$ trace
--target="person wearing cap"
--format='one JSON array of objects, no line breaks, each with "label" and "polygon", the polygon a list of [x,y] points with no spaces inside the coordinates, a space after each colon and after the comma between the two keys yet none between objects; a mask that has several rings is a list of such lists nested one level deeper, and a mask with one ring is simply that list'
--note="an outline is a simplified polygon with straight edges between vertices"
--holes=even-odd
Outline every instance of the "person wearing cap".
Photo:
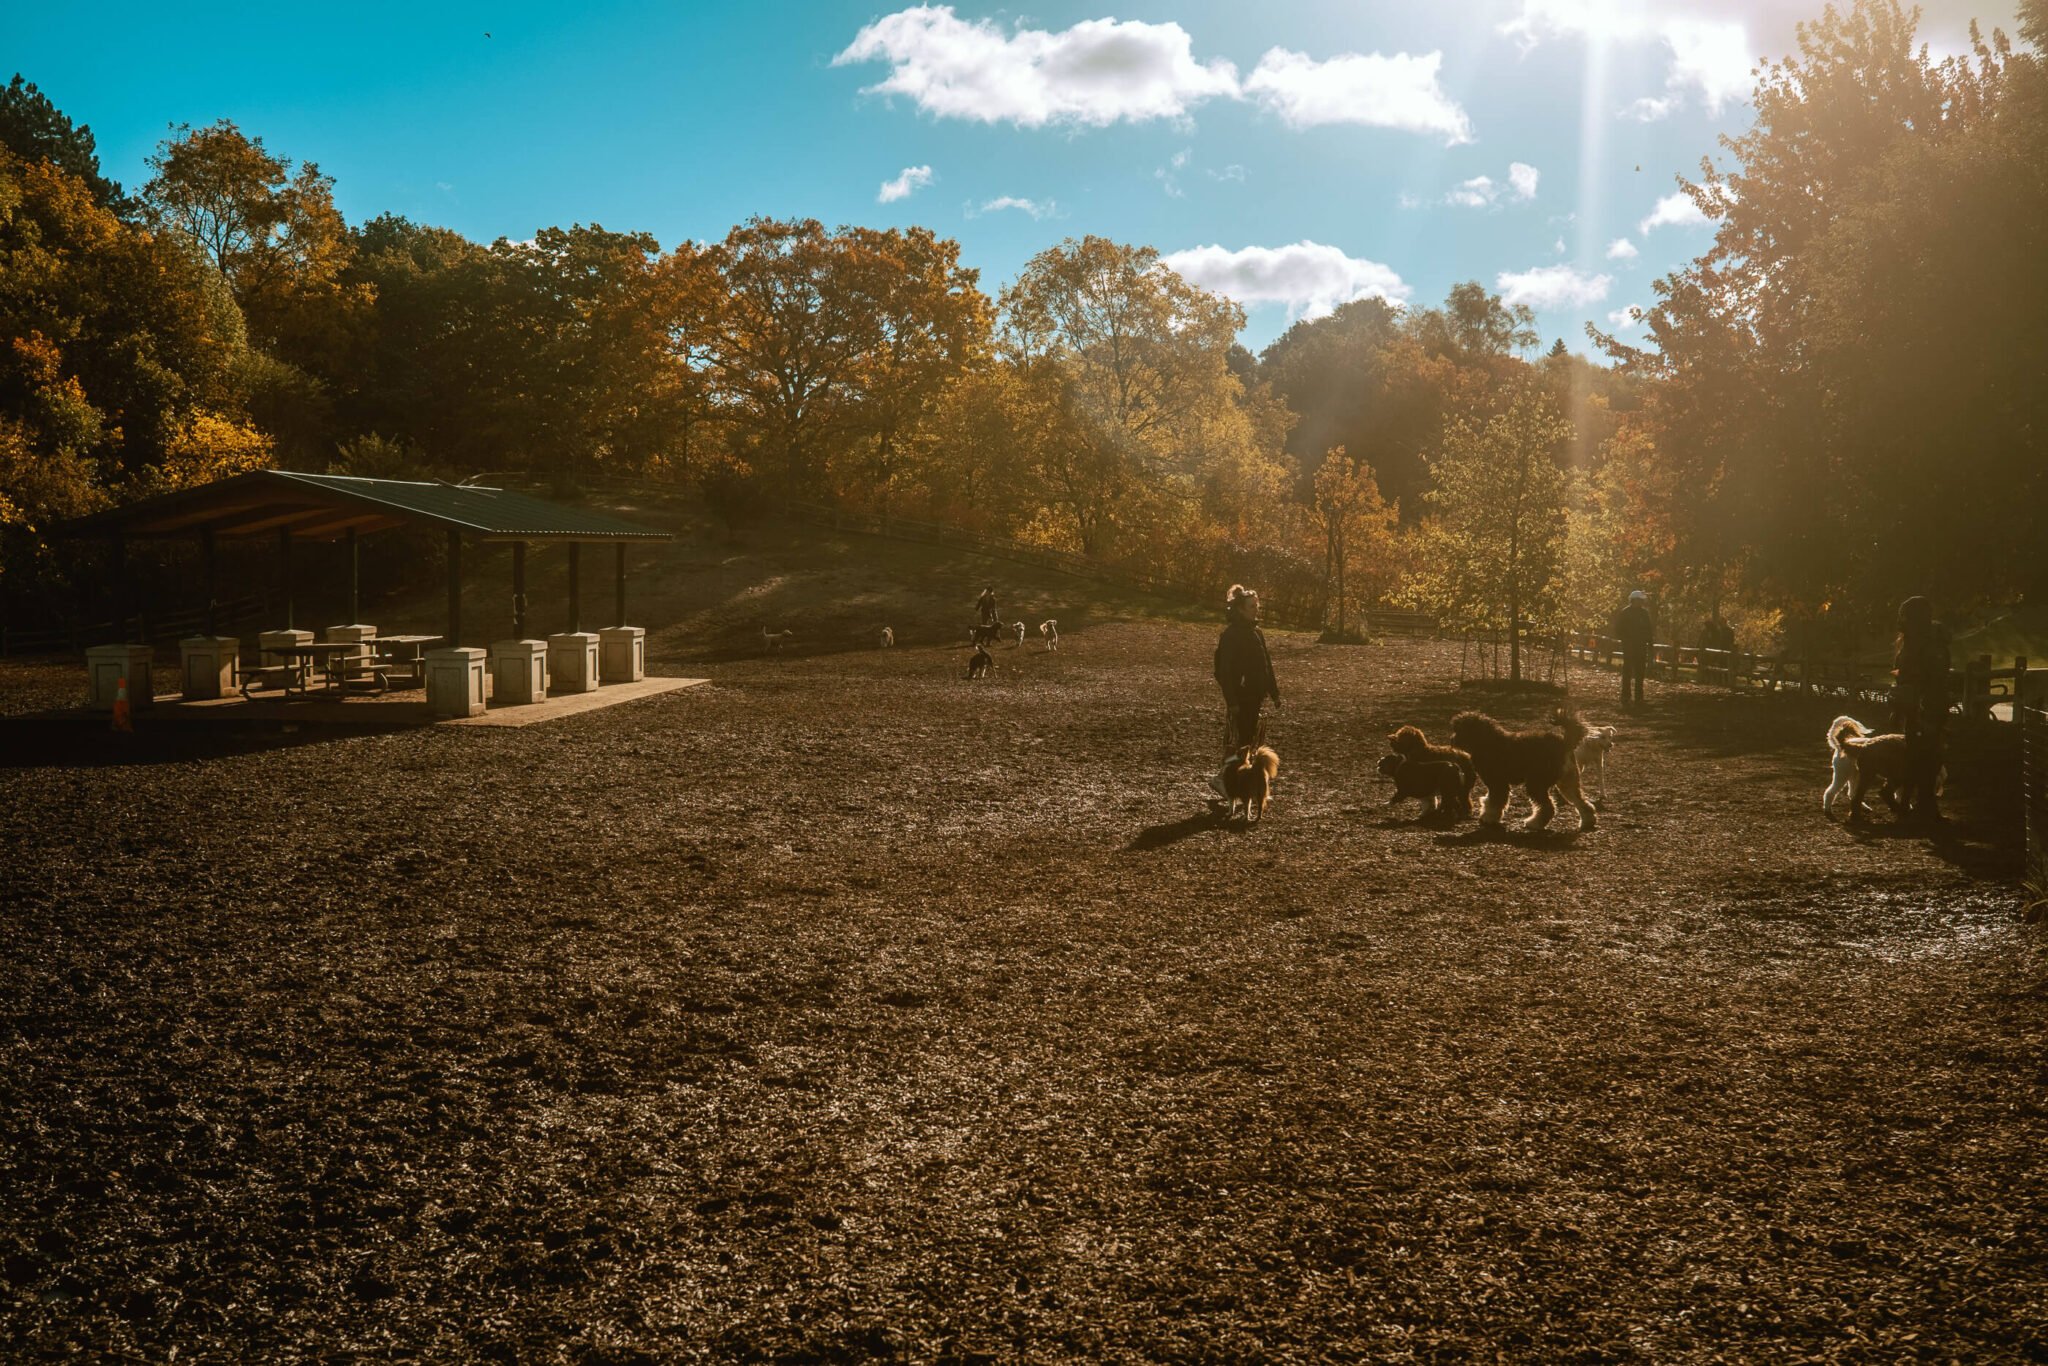
[{"label": "person wearing cap", "polygon": [[1648,606],[1648,595],[1639,589],[1631,592],[1628,603],[1616,617],[1616,633],[1622,643],[1621,707],[1628,709],[1643,702],[1643,692],[1654,625]]},{"label": "person wearing cap", "polygon": [[[1214,675],[1226,701],[1228,741],[1231,750],[1257,741],[1260,708],[1269,697],[1277,707],[1281,699],[1267,646],[1258,625],[1262,613],[1257,592],[1233,583],[1226,597],[1227,624],[1220,636],[1214,658]],[[1222,792],[1221,773],[1211,779],[1211,786]]]},{"label": "person wearing cap", "polygon": [[1941,820],[1936,804],[1944,738],[1950,703],[1950,644],[1947,629],[1934,619],[1931,601],[1921,595],[1902,600],[1896,617],[1895,680],[1890,699],[1892,719],[1906,738],[1907,769],[1904,817],[1930,823]]}]

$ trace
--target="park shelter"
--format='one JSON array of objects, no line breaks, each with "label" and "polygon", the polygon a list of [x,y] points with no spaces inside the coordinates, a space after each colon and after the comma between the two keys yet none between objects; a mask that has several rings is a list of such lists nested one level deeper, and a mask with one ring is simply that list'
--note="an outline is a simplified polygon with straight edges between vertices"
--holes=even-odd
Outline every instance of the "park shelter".
[{"label": "park shelter", "polygon": [[460,644],[463,540],[508,543],[513,547],[514,636],[526,635],[525,551],[528,544],[560,543],[568,547],[569,630],[581,630],[581,546],[591,544],[614,546],[616,625],[625,623],[626,552],[629,544],[672,540],[671,534],[587,509],[565,506],[504,488],[261,470],[148,498],[63,524],[56,532],[68,538],[105,538],[112,548],[117,618],[125,619],[129,592],[125,548],[130,539],[198,539],[204,556],[209,604],[218,598],[214,548],[221,539],[275,539],[287,627],[292,626],[292,549],[300,541],[343,542],[347,547],[349,620],[358,620],[359,539],[372,533],[406,525],[442,530],[447,537],[448,645]]}]

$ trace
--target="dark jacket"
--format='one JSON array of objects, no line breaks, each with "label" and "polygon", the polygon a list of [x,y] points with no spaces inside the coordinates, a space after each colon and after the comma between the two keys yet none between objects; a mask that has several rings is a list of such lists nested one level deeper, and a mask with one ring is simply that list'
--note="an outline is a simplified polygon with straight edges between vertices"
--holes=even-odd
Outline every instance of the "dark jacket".
[{"label": "dark jacket", "polygon": [[1944,722],[1952,696],[1950,681],[1950,636],[1945,627],[1937,621],[1923,637],[1910,643],[1902,641],[1895,657],[1896,684],[1891,700],[1894,720],[1909,731],[1925,728],[1939,729]]},{"label": "dark jacket", "polygon": [[1639,603],[1631,603],[1616,616],[1616,632],[1625,650],[1630,653],[1641,653],[1646,651],[1651,642],[1654,630],[1652,617],[1647,607]]},{"label": "dark jacket", "polygon": [[1263,698],[1269,697],[1277,703],[1280,698],[1269,652],[1260,629],[1248,622],[1233,619],[1220,636],[1214,663],[1215,678],[1229,700],[1233,701],[1247,695]]}]

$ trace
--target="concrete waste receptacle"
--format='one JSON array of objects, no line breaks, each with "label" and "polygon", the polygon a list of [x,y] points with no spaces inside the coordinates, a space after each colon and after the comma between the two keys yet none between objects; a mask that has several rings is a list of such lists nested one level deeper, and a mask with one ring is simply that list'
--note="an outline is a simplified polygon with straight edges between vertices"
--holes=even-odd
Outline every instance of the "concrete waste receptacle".
[{"label": "concrete waste receptacle", "polygon": [[260,632],[257,637],[260,665],[267,668],[288,666],[294,662],[294,658],[276,652],[282,649],[290,649],[312,644],[314,640],[314,633],[308,630],[283,629]]},{"label": "concrete waste receptacle", "polygon": [[236,637],[214,636],[199,636],[182,639],[180,645],[183,697],[187,700],[217,699],[228,695],[237,684],[240,642]]},{"label": "concrete waste receptacle", "polygon": [[370,643],[376,639],[378,631],[377,626],[362,624],[347,624],[326,627],[322,634],[322,640],[329,643],[355,643],[358,647],[348,654],[354,658],[370,658],[375,652],[375,647]]},{"label": "concrete waste receptacle", "polygon": [[485,674],[487,654],[482,648],[454,647],[429,651],[424,655],[429,713],[438,718],[469,717],[483,714],[486,706]]},{"label": "concrete waste receptacle", "polygon": [[121,683],[125,678],[131,710],[147,708],[153,704],[152,668],[154,653],[150,646],[135,644],[116,644],[88,648],[86,652],[88,671],[88,707],[93,710],[112,711]]},{"label": "concrete waste receptacle", "polygon": [[587,632],[570,632],[547,637],[548,657],[548,690],[553,695],[574,694],[595,691],[599,685],[599,635]]},{"label": "concrete waste receptacle", "polygon": [[499,705],[522,705],[545,701],[548,694],[548,642],[536,639],[514,639],[494,642],[490,647],[490,663],[492,683],[492,701]]},{"label": "concrete waste receptacle", "polygon": [[600,643],[601,679],[606,684],[639,681],[645,677],[645,628],[633,626],[618,626],[598,631]]}]

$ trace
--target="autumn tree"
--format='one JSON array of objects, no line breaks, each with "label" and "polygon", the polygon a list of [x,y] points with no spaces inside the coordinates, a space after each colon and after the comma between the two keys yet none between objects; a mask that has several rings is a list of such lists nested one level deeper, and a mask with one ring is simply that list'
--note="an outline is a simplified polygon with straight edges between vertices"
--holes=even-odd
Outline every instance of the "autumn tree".
[{"label": "autumn tree", "polygon": [[1047,443],[1042,455],[1046,480],[1083,553],[1100,554],[1117,523],[1141,516],[1141,503],[1190,498],[1217,452],[1209,439],[1229,429],[1224,420],[1245,394],[1230,365],[1230,349],[1245,317],[1237,304],[1194,287],[1162,264],[1156,251],[1093,237],[1069,240],[1034,257],[1000,299],[1005,351],[1058,416],[1059,439]]},{"label": "autumn tree", "polygon": [[841,287],[851,292],[867,317],[863,350],[856,356],[848,423],[861,492],[885,508],[903,467],[903,440],[914,424],[932,412],[942,391],[964,372],[988,360],[992,322],[991,303],[978,286],[978,271],[959,265],[959,244],[922,228],[880,230],[856,227],[842,229]]},{"label": "autumn tree", "polygon": [[1334,586],[1336,602],[1335,630],[1340,637],[1349,632],[1347,573],[1354,565],[1363,568],[1373,594],[1384,587],[1393,562],[1394,530],[1399,512],[1383,500],[1369,468],[1352,460],[1340,445],[1327,452],[1314,477],[1313,519],[1323,538],[1325,571]]},{"label": "autumn tree", "polygon": [[1515,389],[1507,410],[1483,420],[1464,418],[1451,425],[1429,466],[1436,485],[1427,497],[1438,518],[1429,564],[1423,569],[1437,603],[1463,616],[1509,632],[1511,678],[1520,681],[1520,624],[1524,613],[1548,606],[1567,520],[1568,475],[1562,464],[1573,431],[1540,387],[1526,382]]}]

